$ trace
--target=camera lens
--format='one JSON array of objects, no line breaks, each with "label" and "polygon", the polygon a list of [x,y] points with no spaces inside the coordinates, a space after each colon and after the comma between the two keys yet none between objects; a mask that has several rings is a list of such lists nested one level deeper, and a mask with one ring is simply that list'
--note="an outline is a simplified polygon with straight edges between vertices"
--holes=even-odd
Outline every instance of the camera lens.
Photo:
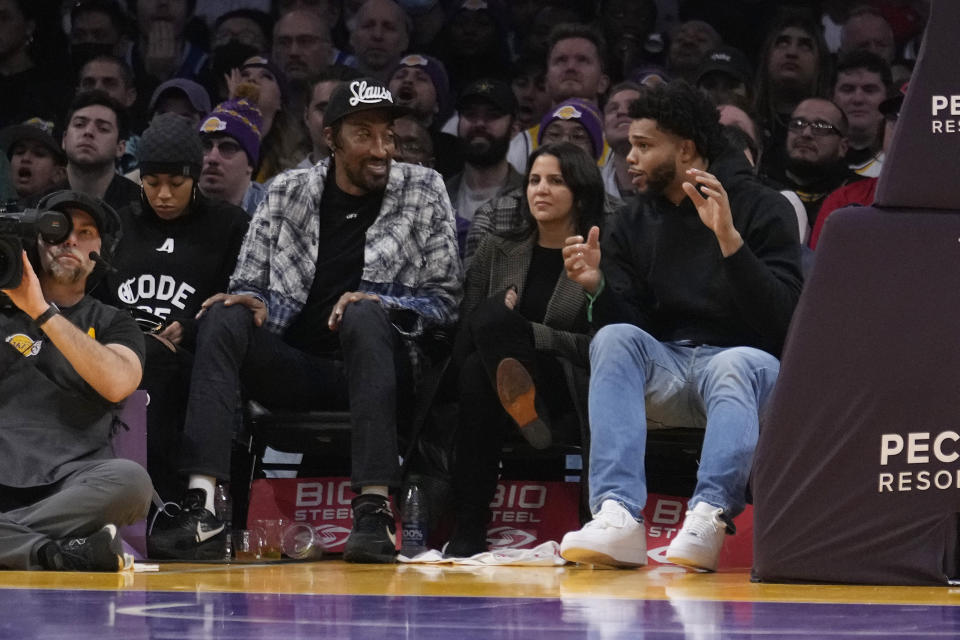
[{"label": "camera lens", "polygon": [[64,242],[69,236],[72,230],[72,221],[70,217],[58,211],[44,211],[39,213],[36,221],[36,225],[39,232],[44,241],[48,244],[55,245]]}]

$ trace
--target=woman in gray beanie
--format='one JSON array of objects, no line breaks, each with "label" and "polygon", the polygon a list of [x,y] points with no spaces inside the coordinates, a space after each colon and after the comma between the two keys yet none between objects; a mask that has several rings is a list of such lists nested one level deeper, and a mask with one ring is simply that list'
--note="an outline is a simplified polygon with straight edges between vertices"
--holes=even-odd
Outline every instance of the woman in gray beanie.
[{"label": "woman in gray beanie", "polygon": [[[198,132],[188,120],[171,112],[157,116],[143,133],[138,151],[142,180],[141,200],[119,211],[124,234],[113,261],[113,268],[94,293],[110,305],[133,308],[152,337],[147,339],[147,355],[142,386],[152,395],[148,410],[148,470],[161,497],[181,494],[176,477],[179,433],[182,423],[196,330],[194,318],[204,300],[215,293],[226,291],[250,217],[239,207],[204,197],[197,187],[202,161],[202,147]],[[156,321],[152,327],[147,327],[146,317]]]}]

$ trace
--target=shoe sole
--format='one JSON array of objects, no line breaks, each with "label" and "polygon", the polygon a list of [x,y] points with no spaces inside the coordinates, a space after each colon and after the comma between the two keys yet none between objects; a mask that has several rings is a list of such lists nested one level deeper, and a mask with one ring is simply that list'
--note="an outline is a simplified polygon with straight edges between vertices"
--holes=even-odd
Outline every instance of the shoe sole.
[{"label": "shoe sole", "polygon": [[498,396],[503,407],[520,428],[520,433],[534,448],[541,449],[549,447],[552,442],[552,436],[546,424],[537,414],[535,403],[536,393],[533,381],[526,368],[515,358],[505,358],[499,363],[496,376]]},{"label": "shoe sole", "polygon": [[712,566],[703,566],[705,564],[694,559],[686,557],[682,555],[671,555],[666,555],[666,560],[670,563],[685,567],[704,571],[715,572],[716,570],[716,563]]},{"label": "shoe sole", "polygon": [[632,568],[645,566],[647,563],[645,556],[642,561],[634,562],[618,559],[610,555],[592,549],[575,547],[561,550],[561,556],[566,560],[577,563],[618,568]]},{"label": "shoe sole", "polygon": [[345,550],[343,554],[343,560],[349,563],[368,564],[393,564],[397,562],[396,558],[396,554],[381,554],[362,551],[355,551]]}]

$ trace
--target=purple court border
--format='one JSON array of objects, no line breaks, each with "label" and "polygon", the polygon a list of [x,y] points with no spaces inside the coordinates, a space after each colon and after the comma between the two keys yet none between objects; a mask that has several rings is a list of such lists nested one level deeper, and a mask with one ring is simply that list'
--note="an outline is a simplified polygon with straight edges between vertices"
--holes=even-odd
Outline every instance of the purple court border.
[{"label": "purple court border", "polygon": [[575,597],[567,599],[463,597],[304,595],[211,592],[99,591],[0,589],[0,638],[97,640],[234,639],[239,640],[364,638],[429,640],[455,638],[459,640],[485,639],[560,640],[578,638],[649,640],[685,638],[891,638],[960,638],[960,607],[945,606],[643,600]]}]

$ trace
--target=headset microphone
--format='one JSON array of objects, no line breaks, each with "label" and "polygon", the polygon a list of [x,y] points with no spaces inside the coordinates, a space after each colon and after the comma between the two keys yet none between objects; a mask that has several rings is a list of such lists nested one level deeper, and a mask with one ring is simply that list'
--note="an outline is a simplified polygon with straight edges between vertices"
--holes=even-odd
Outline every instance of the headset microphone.
[{"label": "headset microphone", "polygon": [[105,268],[109,272],[116,273],[117,269],[107,262],[100,254],[95,251],[90,251],[88,255],[91,260]]}]

